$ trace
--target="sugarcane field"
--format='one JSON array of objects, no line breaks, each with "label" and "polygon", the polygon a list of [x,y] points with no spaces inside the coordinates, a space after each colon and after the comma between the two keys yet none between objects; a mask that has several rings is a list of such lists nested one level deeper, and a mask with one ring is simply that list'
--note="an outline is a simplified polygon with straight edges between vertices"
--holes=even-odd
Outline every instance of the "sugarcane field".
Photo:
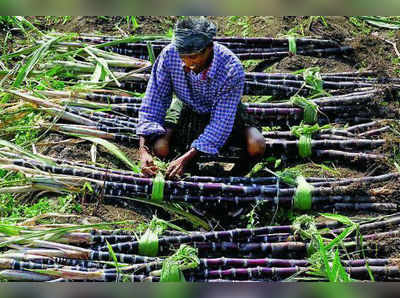
[{"label": "sugarcane field", "polygon": [[123,16],[44,16],[40,17],[0,16],[0,280],[6,282],[227,282],[355,282],[400,281],[400,17],[359,16],[355,17],[315,16],[299,17],[225,16],[189,17]]}]

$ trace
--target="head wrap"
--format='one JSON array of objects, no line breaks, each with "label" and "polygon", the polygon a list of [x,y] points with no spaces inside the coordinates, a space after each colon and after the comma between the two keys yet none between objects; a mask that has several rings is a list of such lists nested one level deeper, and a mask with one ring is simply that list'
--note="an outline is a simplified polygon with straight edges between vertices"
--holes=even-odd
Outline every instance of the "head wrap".
[{"label": "head wrap", "polygon": [[192,54],[200,52],[211,43],[216,34],[216,26],[212,22],[208,20],[204,17],[190,17],[182,20],[177,23],[175,27],[174,33],[174,37],[172,42],[180,54]]}]

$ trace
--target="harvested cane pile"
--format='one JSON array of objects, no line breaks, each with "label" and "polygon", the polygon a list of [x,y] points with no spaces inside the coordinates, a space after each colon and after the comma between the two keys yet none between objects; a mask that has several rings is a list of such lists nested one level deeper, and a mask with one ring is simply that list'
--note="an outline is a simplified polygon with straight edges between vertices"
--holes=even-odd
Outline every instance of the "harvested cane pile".
[{"label": "harvested cane pile", "polygon": [[[1,184],[0,192],[22,197],[47,193],[88,195],[90,200],[108,202],[134,208],[141,202],[160,207],[176,216],[186,228],[189,224],[209,230],[211,225],[220,228],[244,227],[246,222],[236,222],[243,211],[255,206],[276,214],[276,211],[305,212],[319,211],[381,214],[376,219],[352,220],[344,216],[323,214],[335,222],[319,223],[309,216],[301,216],[290,226],[264,226],[257,228],[207,232],[188,232],[155,219],[143,233],[121,230],[98,230],[96,225],[80,226],[0,226],[1,247],[5,250],[0,256],[0,277],[8,280],[37,281],[234,281],[313,280],[346,281],[353,280],[398,280],[400,276],[395,253],[385,240],[399,237],[399,215],[383,216],[399,210],[399,174],[389,163],[396,151],[386,149],[400,141],[390,135],[398,130],[399,108],[396,102],[399,79],[379,76],[374,72],[320,73],[318,68],[306,69],[296,73],[247,73],[244,94],[272,96],[267,102],[245,102],[247,111],[264,127],[269,126],[263,133],[267,144],[266,156],[279,158],[283,166],[292,165],[301,160],[341,160],[337,164],[356,164],[359,169],[373,168],[372,172],[361,177],[333,178],[314,176],[306,177],[289,171],[269,172],[267,177],[226,177],[188,176],[179,181],[166,180],[160,175],[153,179],[142,177],[139,168],[105,140],[137,146],[136,124],[142,97],[129,91],[143,92],[147,85],[151,63],[170,40],[153,37],[133,37],[122,41],[109,37],[63,37],[55,35],[24,51],[32,59],[27,72],[20,72],[14,84],[3,91],[21,101],[7,106],[0,118],[5,120],[2,131],[13,135],[7,124],[30,110],[48,115],[47,119],[34,124],[45,133],[51,130],[72,137],[91,141],[111,148],[130,170],[53,158],[28,151],[7,141],[0,140],[0,169],[20,173],[24,178],[12,183]],[[352,53],[351,47],[343,47],[334,41],[291,37],[282,39],[266,38],[220,38],[214,39],[228,47],[242,59],[267,59],[255,67],[259,70],[289,55],[327,56]],[[23,81],[36,82],[43,72],[55,75],[74,90],[17,90]],[[125,90],[105,90],[105,86],[125,88]],[[218,161],[224,161],[226,155],[214,157]],[[228,153],[228,160],[237,158]],[[39,55],[45,63],[39,63]]]},{"label": "harvested cane pile", "polygon": [[312,177],[305,179],[301,176],[296,177],[283,173],[274,177],[247,178],[243,177],[233,177],[221,178],[192,176],[180,181],[166,180],[159,176],[155,179],[145,178],[134,172],[119,171],[100,168],[79,163],[79,164],[32,155],[20,150],[18,154],[12,153],[18,148],[2,142],[11,149],[0,151],[0,164],[3,169],[18,171],[29,178],[25,184],[1,189],[2,192],[19,193],[44,190],[62,193],[79,192],[85,184],[89,183],[96,194],[100,194],[105,198],[112,200],[134,200],[161,204],[189,203],[196,207],[206,210],[210,207],[216,208],[220,205],[231,205],[243,208],[251,203],[260,203],[273,209],[278,207],[305,211],[310,209],[321,210],[372,211],[382,213],[397,211],[399,196],[397,192],[379,194],[379,184],[386,183],[392,183],[397,184],[400,178],[400,173],[392,173],[376,176],[358,178],[338,179],[331,179]]},{"label": "harvested cane pile", "polygon": [[[386,140],[380,136],[391,131],[394,122],[390,120],[369,121],[373,109],[375,116],[380,113],[373,98],[381,93],[375,89],[370,91],[350,93],[346,95],[320,98],[313,100],[308,100],[302,97],[292,97],[290,101],[279,103],[247,103],[247,112],[251,114],[263,125],[278,126],[284,128],[291,127],[291,131],[279,130],[264,132],[267,148],[266,155],[271,156],[279,156],[285,161],[290,159],[305,158],[312,156],[316,157],[344,159],[349,161],[382,160],[389,157],[376,151],[386,144]],[[56,123],[38,123],[39,127],[65,133],[87,135],[136,145],[138,140],[136,135],[137,115],[141,103],[141,98],[106,94],[41,91],[42,95],[47,96],[46,100],[27,93],[7,91],[19,97],[24,101],[51,115],[56,119],[61,119]],[[349,127],[327,125],[319,126],[330,122],[331,118],[335,119],[335,123],[352,123],[367,122]],[[392,115],[397,113],[386,108],[386,115]],[[96,112],[101,108],[103,112]]]},{"label": "harvested cane pile", "polygon": [[[352,48],[347,46],[341,46],[338,42],[330,40],[305,38],[297,38],[292,37],[279,39],[265,37],[261,38],[225,37],[218,37],[213,40],[227,47],[237,55],[241,60],[256,59],[267,59],[272,60],[281,59],[291,54],[296,54],[308,56],[315,56],[319,57],[346,54],[352,53]],[[142,59],[149,60],[153,52],[156,58],[164,47],[171,42],[167,39],[156,39],[145,42],[132,42],[120,43],[115,46],[105,47],[107,49],[120,54],[136,57]],[[84,42],[98,44],[115,41],[116,37],[80,36],[78,39]]]},{"label": "harvested cane pile", "polygon": [[[140,236],[125,230],[99,230],[89,226],[85,227],[69,226],[53,228],[48,226],[27,227],[19,226],[17,232],[3,229],[3,247],[9,246],[14,249],[0,254],[0,276],[9,280],[24,281],[72,281],[177,282],[185,280],[194,282],[249,281],[329,280],[334,281],[369,280],[393,281],[400,280],[400,271],[397,258],[391,256],[391,250],[384,241],[376,241],[393,237],[398,237],[400,218],[398,214],[365,221],[354,222],[345,217],[325,215],[333,221],[318,225],[311,217],[301,217],[293,225],[281,226],[268,226],[252,229],[238,229],[215,232],[193,232],[166,230],[167,226],[156,224],[157,220],[153,220],[146,231]],[[25,244],[23,247],[15,243]]]}]

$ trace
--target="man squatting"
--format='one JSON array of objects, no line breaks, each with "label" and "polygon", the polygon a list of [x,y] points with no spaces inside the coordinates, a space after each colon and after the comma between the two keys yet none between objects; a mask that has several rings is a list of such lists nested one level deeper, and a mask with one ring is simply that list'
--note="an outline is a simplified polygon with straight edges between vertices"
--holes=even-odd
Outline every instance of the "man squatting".
[{"label": "man squatting", "polygon": [[159,171],[153,160],[153,154],[161,158],[168,156],[170,152],[171,139],[177,131],[178,121],[182,113],[191,113],[189,117],[205,119],[204,126],[194,138],[185,153],[171,162],[166,172],[166,178],[172,179],[181,176],[188,163],[194,160],[201,154],[217,155],[226,145],[233,144],[243,147],[243,153],[240,160],[231,171],[231,175],[242,175],[249,171],[256,162],[265,154],[265,140],[260,131],[245,112],[241,100],[245,79],[245,73],[240,61],[228,48],[212,41],[216,34],[216,26],[210,21],[203,17],[189,17],[177,22],[174,32],[174,37],[171,43],[163,49],[153,65],[151,75],[139,113],[139,122],[136,130],[140,140],[139,154],[143,174],[148,177],[154,176]]}]

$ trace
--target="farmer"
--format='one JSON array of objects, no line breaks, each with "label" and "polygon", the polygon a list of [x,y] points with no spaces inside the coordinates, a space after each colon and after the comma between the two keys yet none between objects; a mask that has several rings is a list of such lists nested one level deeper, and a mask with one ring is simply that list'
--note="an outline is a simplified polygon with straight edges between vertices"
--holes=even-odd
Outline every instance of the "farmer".
[{"label": "farmer", "polygon": [[[139,113],[139,122],[137,128],[137,133],[140,138],[140,146],[139,150],[142,172],[146,177],[154,176],[158,170],[153,161],[153,154],[161,158],[166,157],[170,152],[170,145],[173,136],[181,141],[187,141],[179,135],[179,131],[184,134],[189,135],[189,143],[184,154],[172,161],[166,171],[166,177],[171,179],[181,176],[186,166],[201,154],[217,155],[220,149],[230,144],[236,144],[244,148],[240,163],[237,163],[231,172],[232,175],[242,175],[250,170],[255,163],[263,156],[265,149],[265,141],[262,135],[245,112],[240,100],[243,92],[245,74],[240,61],[229,49],[213,41],[216,31],[216,26],[204,17],[188,18],[178,21],[175,27],[173,41],[161,53],[155,61],[147,88]],[[183,124],[179,121],[185,117],[188,121]]]}]

